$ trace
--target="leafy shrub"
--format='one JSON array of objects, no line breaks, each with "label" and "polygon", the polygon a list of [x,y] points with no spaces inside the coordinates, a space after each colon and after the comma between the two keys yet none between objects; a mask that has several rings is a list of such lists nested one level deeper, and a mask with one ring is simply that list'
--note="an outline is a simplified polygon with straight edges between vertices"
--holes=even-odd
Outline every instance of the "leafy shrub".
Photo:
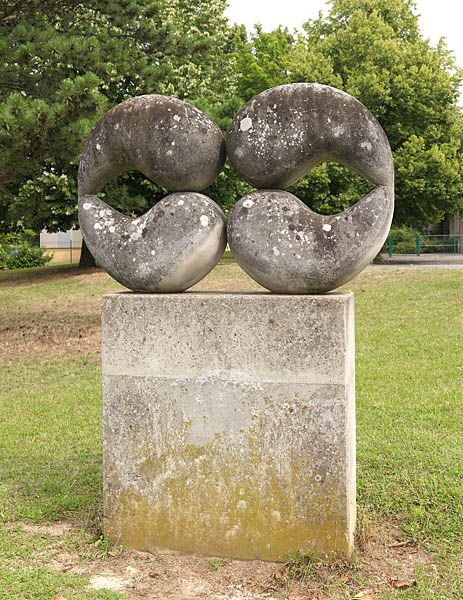
[{"label": "leafy shrub", "polygon": [[382,251],[383,252],[388,253],[389,238],[392,238],[393,254],[414,254],[416,251],[416,236],[420,233],[413,229],[405,227],[400,228],[391,228],[389,234]]},{"label": "leafy shrub", "polygon": [[[51,256],[46,255],[44,249],[27,241],[21,241],[18,243],[5,242],[4,238],[8,236],[2,236],[0,243],[0,270],[4,270],[24,268],[39,266],[43,266],[51,260]],[[15,234],[7,234],[10,236]]]},{"label": "leafy shrub", "polygon": [[29,229],[24,229],[19,231],[2,234],[0,234],[0,245],[6,244],[9,245],[19,245],[25,242],[31,245],[39,245],[40,235],[36,232]]}]

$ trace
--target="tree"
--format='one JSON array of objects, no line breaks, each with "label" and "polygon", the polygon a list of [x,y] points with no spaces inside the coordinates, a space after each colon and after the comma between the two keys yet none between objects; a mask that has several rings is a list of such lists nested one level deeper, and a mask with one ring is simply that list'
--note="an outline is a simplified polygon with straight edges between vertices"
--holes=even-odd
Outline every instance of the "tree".
[{"label": "tree", "polygon": [[[0,61],[4,68],[0,77],[0,212],[3,230],[19,222],[37,230],[45,227],[50,231],[67,229],[77,224],[76,203],[76,172],[83,141],[96,121],[106,109],[132,96],[148,93],[173,95],[215,110],[228,88],[233,96],[232,34],[224,16],[225,0],[138,0],[81,2],[73,1],[33,1],[11,0],[0,7]],[[128,212],[142,212],[165,192],[138,175],[130,172],[106,187],[105,196],[111,204]]]},{"label": "tree", "polygon": [[[238,63],[240,70],[238,88],[246,99],[272,85],[305,81],[323,83],[337,87],[355,96],[367,106],[380,121],[390,140],[396,162],[396,224],[420,227],[440,220],[447,214],[463,208],[462,193],[462,116],[457,103],[462,74],[442,40],[435,48],[421,35],[414,3],[409,0],[332,0],[329,14],[304,23],[303,30],[292,35],[280,29],[269,34],[256,29],[246,52]],[[313,171],[292,189],[304,201],[321,212],[336,212],[349,206],[370,189],[370,185],[355,174],[337,165],[326,164]]]}]

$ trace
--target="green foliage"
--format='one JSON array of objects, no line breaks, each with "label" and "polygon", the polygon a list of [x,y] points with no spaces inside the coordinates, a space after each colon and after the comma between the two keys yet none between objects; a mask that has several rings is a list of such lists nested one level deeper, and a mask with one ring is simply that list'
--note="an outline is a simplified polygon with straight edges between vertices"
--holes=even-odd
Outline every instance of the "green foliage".
[{"label": "green foliage", "polygon": [[45,250],[39,247],[38,242],[39,235],[31,230],[19,230],[21,231],[12,232],[5,234],[0,234],[0,270],[5,270],[43,266],[51,260],[51,257],[45,254]]},{"label": "green foliage", "polygon": [[20,243],[6,243],[0,241],[0,270],[5,270],[25,268],[40,266],[44,265],[51,260],[51,257],[45,254],[45,250],[37,246],[24,241]]},{"label": "green foliage", "polygon": [[[396,203],[395,223],[421,228],[463,208],[462,154],[463,120],[457,104],[462,73],[442,41],[434,48],[420,33],[414,3],[409,0],[332,0],[328,14],[305,23],[301,32],[290,34],[281,28],[267,34],[257,28],[237,61],[239,71],[238,90],[245,100],[267,87],[287,83],[305,81],[333,85],[355,96],[369,108],[384,127],[392,146],[396,167]],[[321,212],[332,213],[346,208],[370,189],[368,183],[337,165],[322,165],[297,184],[292,190],[308,204]]]},{"label": "green foliage", "polygon": [[[328,14],[309,21],[293,32],[281,27],[269,33],[258,27],[248,36],[244,27],[230,27],[224,16],[225,0],[143,0],[79,2],[75,0],[9,1],[0,6],[0,174],[0,229],[9,230],[21,222],[37,231],[44,227],[52,231],[76,226],[76,172],[82,144],[94,123],[109,107],[135,95],[155,92],[184,98],[210,115],[225,132],[241,104],[268,87],[294,82],[317,82],[337,87],[359,98],[378,118],[390,139],[396,164],[396,225],[408,225],[419,229],[463,208],[463,120],[457,102],[463,75],[443,41],[433,47],[421,32],[412,0],[331,0]],[[372,186],[358,175],[335,164],[322,164],[290,189],[310,206],[324,214],[342,211],[367,193]],[[140,214],[167,193],[137,173],[126,173],[105,187],[102,196],[122,212]],[[239,197],[250,189],[228,166],[207,192],[228,212]]]},{"label": "green foliage", "polygon": [[389,235],[393,240],[395,242],[404,242],[415,243],[416,237],[419,233],[419,231],[405,227],[400,228],[391,228]]},{"label": "green foliage", "polygon": [[[25,11],[23,2],[13,0],[0,6],[0,60],[2,67],[0,83],[0,227],[6,230],[20,221],[38,230],[43,227],[55,231],[76,225],[76,172],[83,141],[94,124],[107,108],[135,95],[154,93],[173,95],[197,103],[214,106],[224,97],[233,97],[234,60],[231,52],[235,33],[230,29],[224,16],[225,0],[136,0],[84,3],[52,0],[28,3]],[[130,212],[141,212],[161,196],[162,191],[138,175],[126,174],[104,191],[109,200],[117,199],[116,206]]]}]

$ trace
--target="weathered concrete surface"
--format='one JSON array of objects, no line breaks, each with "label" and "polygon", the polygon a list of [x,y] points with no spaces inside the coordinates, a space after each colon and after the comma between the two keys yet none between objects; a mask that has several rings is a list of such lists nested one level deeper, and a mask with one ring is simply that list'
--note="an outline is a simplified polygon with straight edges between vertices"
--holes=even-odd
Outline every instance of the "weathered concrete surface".
[{"label": "weathered concrete surface", "polygon": [[368,265],[381,249],[390,228],[392,215],[390,208],[391,198],[386,187],[380,185],[360,202],[339,215],[324,216],[314,212],[295,196],[286,191],[274,190],[261,190],[252,192],[243,197],[234,207],[228,223],[228,242],[233,253],[242,268],[261,285],[276,293],[308,294],[326,292],[337,288],[351,279]]},{"label": "weathered concrete surface", "polygon": [[[147,95],[134,98],[120,104],[107,112],[97,124],[86,141],[79,166],[79,222],[85,242],[99,265],[118,281],[130,289],[142,292],[181,292],[198,282],[215,266],[222,255],[226,244],[225,218],[220,208],[210,198],[193,192],[203,189],[213,182],[222,168],[225,160],[225,141],[219,128],[199,110],[177,99],[158,95]],[[127,170],[138,170],[157,184],[171,190],[185,192],[168,196],[139,218],[132,219],[115,210],[96,196],[111,179]]]},{"label": "weathered concrete surface", "polygon": [[352,294],[332,294],[325,296],[281,296],[266,294],[190,294],[160,295],[117,294],[103,298],[104,490],[104,530],[111,541],[142,550],[168,549],[249,559],[285,559],[298,550],[318,556],[347,556],[352,552],[355,514],[354,315]]},{"label": "weathered concrete surface", "polygon": [[219,128],[204,113],[179,99],[154,94],[136,97],[126,101],[109,110],[93,129],[85,144],[79,167],[79,195],[90,195],[98,193],[105,184],[121,173],[130,170],[137,170],[156,183],[170,191],[199,191],[213,183],[223,166],[226,154],[224,138]]},{"label": "weathered concrete surface", "polygon": [[390,186],[393,182],[393,158],[387,137],[375,117],[357,100],[348,94],[330,86],[310,83],[296,83],[271,88],[255,96],[240,110],[231,125],[227,138],[227,150],[229,158],[239,175],[256,188],[286,188],[295,183],[312,168],[318,164],[331,160],[352,168],[377,185]]},{"label": "weathered concrete surface", "polygon": [[302,83],[286,85],[266,90],[252,99],[235,117],[227,137],[227,149],[230,160],[241,177],[258,188],[284,188],[294,183],[316,165],[331,160],[352,168],[373,182],[378,187],[353,207],[337,215],[326,217],[313,212],[295,197],[285,192],[269,189],[249,194],[238,202],[230,218],[228,231],[230,248],[240,264],[252,278],[272,291],[280,293],[317,293],[335,289],[359,273],[381,249],[389,231],[394,209],[394,170],[392,153],[386,136],[377,120],[363,105],[350,95],[329,86]]},{"label": "weathered concrete surface", "polygon": [[208,197],[194,192],[182,192],[168,195],[142,216],[134,219],[119,212],[94,195],[79,197],[79,222],[88,247],[98,263],[115,279],[130,289],[142,292],[181,292],[198,282],[217,264],[223,254],[226,244],[225,216],[219,206]]}]

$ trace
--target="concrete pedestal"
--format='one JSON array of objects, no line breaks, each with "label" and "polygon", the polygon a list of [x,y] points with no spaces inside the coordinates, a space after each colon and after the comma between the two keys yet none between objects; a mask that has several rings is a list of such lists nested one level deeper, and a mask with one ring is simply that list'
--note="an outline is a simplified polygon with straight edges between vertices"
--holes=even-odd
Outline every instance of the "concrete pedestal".
[{"label": "concrete pedestal", "polygon": [[347,556],[352,552],[355,515],[354,303],[352,294],[330,294],[323,296],[284,296],[269,294],[210,294],[144,295],[127,293],[105,296],[103,302],[104,492],[105,533],[113,542],[147,551],[160,548],[245,559],[284,560],[299,551],[315,556]]}]

